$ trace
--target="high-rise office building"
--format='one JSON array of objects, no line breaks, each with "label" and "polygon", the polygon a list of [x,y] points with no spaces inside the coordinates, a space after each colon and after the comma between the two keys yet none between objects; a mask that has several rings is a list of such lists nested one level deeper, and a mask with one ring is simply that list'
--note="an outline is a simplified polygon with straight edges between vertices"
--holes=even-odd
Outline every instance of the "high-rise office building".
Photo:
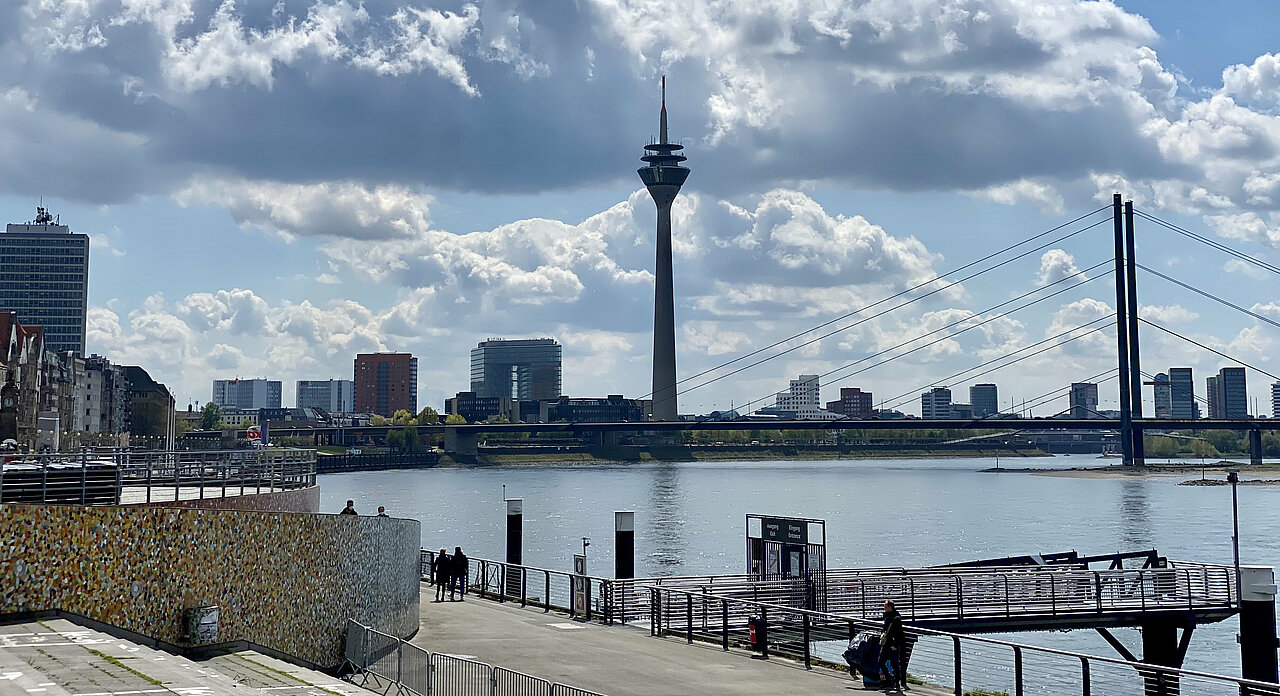
[{"label": "high-rise office building", "polygon": [[39,207],[34,221],[20,224],[7,224],[5,234],[0,235],[0,311],[14,311],[23,325],[42,327],[46,350],[53,352],[70,350],[84,356],[87,301],[89,250],[89,235],[72,233],[44,208]]},{"label": "high-rise office building", "polygon": [[1223,394],[1219,377],[1215,375],[1206,378],[1207,417],[1210,419],[1220,419],[1224,418]]},{"label": "high-rise office building", "polygon": [[1165,373],[1157,373],[1153,380],[1153,395],[1155,412],[1154,415],[1157,418],[1172,418],[1171,384],[1169,375]]},{"label": "high-rise office building", "polygon": [[980,418],[999,415],[999,406],[997,385],[989,383],[972,385],[969,389],[970,403],[972,407],[972,414],[974,418]]},{"label": "high-rise office building", "polygon": [[1271,400],[1272,418],[1280,419],[1280,380],[1271,384]]},{"label": "high-rise office building", "polygon": [[1069,402],[1070,417],[1074,419],[1096,418],[1100,416],[1098,409],[1098,385],[1094,383],[1073,383],[1070,385]]},{"label": "high-rise office building", "polygon": [[1249,413],[1245,367],[1224,367],[1219,370],[1218,377],[1218,388],[1221,394],[1222,418],[1229,419],[1248,419]]},{"label": "high-rise office building", "polygon": [[777,393],[775,406],[762,408],[758,412],[762,414],[773,414],[783,418],[805,420],[838,420],[840,415],[823,409],[820,400],[820,391],[819,374],[800,374],[797,379],[790,380],[788,391]]},{"label": "high-rise office building", "polygon": [[858,388],[841,388],[839,400],[827,402],[826,410],[853,419],[868,419],[872,417],[873,407],[873,396],[871,392],[865,392]]},{"label": "high-rise office building", "polygon": [[355,384],[353,380],[331,379],[329,380],[297,380],[296,385],[296,395],[295,404],[297,408],[319,408],[331,413],[349,413],[354,411],[354,400]]},{"label": "high-rise office building", "polygon": [[398,410],[406,410],[417,414],[418,363],[417,358],[407,353],[375,353],[357,355],[354,362],[355,408],[357,412],[373,413],[391,417]]},{"label": "high-rise office building", "polygon": [[546,400],[559,398],[562,394],[562,348],[553,338],[522,339],[510,340],[492,338],[479,344],[471,352],[471,391],[481,398],[505,397],[517,400]]},{"label": "high-rise office building", "polygon": [[929,391],[921,394],[921,419],[950,419],[952,415],[952,392],[946,387],[934,387]]},{"label": "high-rise office building", "polygon": [[1178,420],[1189,420],[1198,418],[1198,409],[1195,399],[1192,367],[1175,367],[1168,370],[1170,386],[1170,398],[1171,418]]},{"label": "high-rise office building", "polygon": [[212,401],[222,408],[254,409],[265,408],[280,408],[282,398],[282,382],[278,380],[256,379],[232,379],[228,380],[213,380]]}]

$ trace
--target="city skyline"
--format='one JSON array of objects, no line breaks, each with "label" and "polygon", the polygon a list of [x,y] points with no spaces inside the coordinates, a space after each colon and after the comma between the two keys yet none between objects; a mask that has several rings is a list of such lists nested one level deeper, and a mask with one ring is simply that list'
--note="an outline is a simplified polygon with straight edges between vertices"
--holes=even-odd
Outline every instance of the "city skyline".
[{"label": "city skyline", "polygon": [[[0,10],[13,32],[0,37],[23,61],[3,70],[3,134],[31,149],[0,181],[0,206],[12,223],[28,219],[41,193],[64,224],[91,236],[88,351],[150,367],[183,404],[201,397],[217,375],[267,374],[285,381],[346,375],[343,365],[359,352],[398,350],[426,356],[418,402],[435,406],[465,386],[466,347],[494,334],[560,336],[564,349],[566,394],[648,393],[652,312],[653,206],[632,181],[637,145],[651,135],[658,77],[667,71],[682,108],[675,137],[698,162],[698,173],[675,204],[676,317],[681,379],[1095,208],[1115,190],[1135,198],[1138,206],[1274,262],[1278,236],[1269,184],[1279,165],[1265,155],[1244,155],[1212,139],[1236,131],[1270,144],[1269,81],[1277,45],[1251,29],[1274,7],[1205,22],[1197,10],[1123,1],[1118,8],[1060,1],[1051,27],[1020,4],[989,8],[992,26],[1018,26],[1024,34],[977,31],[972,22],[938,16],[961,46],[925,65],[905,63],[913,8],[886,9],[884,54],[864,54],[866,19],[825,17],[807,5],[777,23],[792,30],[793,52],[749,33],[745,15],[721,6],[710,16],[729,40],[714,46],[691,45],[662,29],[657,13],[639,13],[652,35],[618,43],[609,9],[592,7],[567,17],[531,6],[514,23],[460,6],[428,8],[414,22],[442,48],[431,63],[394,40],[377,56],[366,49],[374,38],[397,37],[393,4],[376,2],[344,15],[341,3],[286,2],[277,17],[233,8],[172,19],[100,6],[79,17],[46,8]],[[777,393],[797,373],[821,373],[1008,298],[1010,293],[1078,274],[1107,255],[1105,234],[1065,243],[1013,266],[1000,282],[975,282],[681,398],[682,412],[705,412]],[[850,384],[887,396],[924,387],[974,362],[1106,314],[1114,299],[1105,278],[1032,315],[999,321],[910,360],[859,376]],[[1144,315],[1273,372],[1276,332],[1144,275],[1138,292]],[[1280,316],[1275,288],[1227,257],[1209,256],[1138,222],[1140,260],[1267,316]],[[991,375],[1005,404],[1086,379],[1115,358],[1113,346],[1099,334],[1032,364]],[[347,76],[395,95],[388,111],[413,110],[418,93],[443,104],[411,128],[375,119],[354,129],[345,115],[315,107],[316,95],[343,94],[360,103],[363,92],[325,75]],[[1207,376],[1228,362],[1144,329],[1143,366],[1186,365]],[[57,81],[100,66],[121,96]],[[155,53],[134,61],[123,50],[130,30],[156,37]],[[195,46],[263,61],[195,62]],[[464,157],[421,157],[445,132]],[[1271,378],[1249,373],[1250,411],[1265,399]],[[318,139],[300,142],[279,124],[302,118]],[[1025,62],[1017,35],[1037,39],[1045,61]],[[584,31],[562,50],[549,49],[567,21]],[[262,113],[247,130],[227,109]],[[1112,380],[1100,382],[1100,407],[1116,399]],[[911,140],[937,131],[927,158]],[[449,119],[468,109],[484,116],[464,124]],[[566,159],[539,155],[570,142]],[[60,149],[78,153],[70,161],[49,157]],[[1018,117],[1025,134],[1001,126]],[[1106,41],[1088,27],[1110,27]],[[1059,90],[1039,94],[1028,81]],[[1229,29],[1231,44],[1211,39]]]}]

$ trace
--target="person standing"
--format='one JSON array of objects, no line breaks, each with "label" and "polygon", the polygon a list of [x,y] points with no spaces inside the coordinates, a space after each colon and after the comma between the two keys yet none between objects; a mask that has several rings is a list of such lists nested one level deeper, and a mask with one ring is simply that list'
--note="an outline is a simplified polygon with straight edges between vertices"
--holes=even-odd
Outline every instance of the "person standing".
[{"label": "person standing", "polygon": [[885,680],[885,689],[889,690],[896,686],[902,690],[908,690],[905,666],[905,637],[900,613],[896,609],[892,600],[887,600],[884,605],[883,626],[880,641],[881,645],[881,662],[892,669],[891,679]]},{"label": "person standing", "polygon": [[346,507],[338,514],[345,515],[359,515],[354,508],[354,500],[346,500]]},{"label": "person standing", "polygon": [[380,517],[389,517],[385,509],[385,506],[379,506],[377,516]]},{"label": "person standing", "polygon": [[450,602],[453,598],[455,589],[460,590],[461,597],[459,601],[465,601],[467,579],[469,568],[469,563],[468,559],[463,552],[460,546],[456,546],[455,551],[449,564],[451,575],[449,587]]},{"label": "person standing", "polygon": [[451,562],[445,548],[441,548],[432,561],[430,568],[432,581],[435,586],[435,602],[443,602],[451,575]]}]

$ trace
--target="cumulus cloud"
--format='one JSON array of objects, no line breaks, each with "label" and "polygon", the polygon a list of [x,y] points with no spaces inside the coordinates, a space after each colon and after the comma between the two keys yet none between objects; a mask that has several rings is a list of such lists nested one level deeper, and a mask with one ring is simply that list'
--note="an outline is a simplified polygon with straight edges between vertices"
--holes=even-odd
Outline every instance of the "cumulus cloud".
[{"label": "cumulus cloud", "polygon": [[[0,142],[52,143],[65,133],[102,136],[74,162],[49,162],[50,181],[82,180],[72,195],[97,202],[187,191],[192,177],[267,182],[361,181],[363,186],[434,187],[493,193],[558,189],[630,179],[635,157],[626,144],[639,144],[655,128],[653,82],[660,71],[671,73],[671,125],[690,147],[697,186],[726,197],[805,182],[900,190],[966,191],[1002,203],[1031,202],[1052,215],[1093,190],[1078,185],[1098,178],[1127,181],[1143,198],[1171,210],[1221,214],[1234,207],[1270,209],[1280,171],[1280,116],[1272,112],[1277,60],[1271,53],[1224,71],[1221,90],[1190,91],[1152,48],[1160,39],[1146,20],[1113,4],[1070,0],[917,0],[844,6],[816,0],[711,1],[692,7],[675,1],[605,0],[569,5],[486,0],[445,7],[397,0],[286,0],[271,6],[190,0],[60,3],[27,0],[0,41],[4,54],[19,57],[0,70],[0,85],[27,95],[59,95],[41,106],[41,119],[57,128],[7,121],[0,106]],[[0,181],[0,190],[26,194],[41,186],[15,177]],[[110,163],[113,176],[82,177],[87,160]]]},{"label": "cumulus cloud", "polygon": [[405,187],[396,185],[370,186],[351,181],[292,184],[268,181],[213,179],[200,178],[192,181],[173,196],[182,205],[215,205],[228,211],[239,225],[267,230],[288,239],[300,236],[333,236],[364,240],[402,237],[428,230],[430,219],[429,209],[435,200],[429,195],[416,193]]},{"label": "cumulus cloud", "polygon": [[1070,278],[1083,280],[1087,277],[1077,268],[1073,255],[1061,249],[1051,249],[1042,254],[1036,280],[1037,286],[1046,286]]}]

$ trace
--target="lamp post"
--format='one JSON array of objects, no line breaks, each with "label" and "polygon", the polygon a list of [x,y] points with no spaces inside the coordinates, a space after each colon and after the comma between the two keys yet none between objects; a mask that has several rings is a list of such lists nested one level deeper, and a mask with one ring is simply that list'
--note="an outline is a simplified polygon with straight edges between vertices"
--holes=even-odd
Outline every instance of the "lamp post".
[{"label": "lamp post", "polygon": [[1241,597],[1240,557],[1239,550],[1238,502],[1237,490],[1238,480],[1238,470],[1228,470],[1227,481],[1232,485],[1232,502],[1233,534],[1232,538],[1233,548],[1233,554],[1236,582],[1237,603]]}]

